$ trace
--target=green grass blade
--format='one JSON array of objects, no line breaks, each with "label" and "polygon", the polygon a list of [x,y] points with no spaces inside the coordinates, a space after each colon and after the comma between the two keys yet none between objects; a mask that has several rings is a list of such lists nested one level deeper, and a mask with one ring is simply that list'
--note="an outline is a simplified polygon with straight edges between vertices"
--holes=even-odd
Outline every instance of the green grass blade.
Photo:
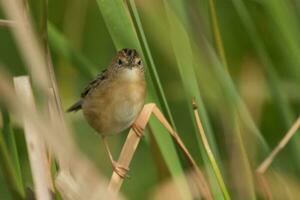
[{"label": "green grass blade", "polygon": [[23,190],[24,191],[25,191],[22,178],[21,169],[19,159],[18,151],[15,139],[14,131],[13,130],[8,112],[4,110],[2,112],[3,126],[3,130],[4,138],[6,142],[8,149],[9,153],[11,156],[12,160],[15,170],[17,178],[18,184]]},{"label": "green grass blade", "polygon": [[[200,108],[201,112],[200,115],[203,120],[203,124],[205,128],[209,142],[212,147],[214,154],[218,156],[218,152],[216,144],[206,111],[198,85],[196,74],[194,70],[193,56],[192,49],[190,42],[189,37],[185,30],[183,25],[172,11],[167,2],[168,1],[164,1],[164,5],[165,7],[170,28],[170,36],[174,54],[176,58],[177,64],[185,92],[185,97],[189,103],[195,96],[195,99]],[[200,141],[198,138],[199,147],[205,166],[206,170],[209,175],[212,189],[215,197],[218,198],[222,198],[219,186],[215,176],[216,172],[211,168],[211,164],[207,156],[207,154]],[[189,107],[189,112],[192,119],[193,119],[193,111],[190,105]],[[194,119],[193,122],[194,133],[197,133],[196,125]],[[224,195],[228,193],[227,191],[223,191]],[[187,76],[189,80],[186,81]],[[199,138],[198,133],[197,137]]]},{"label": "green grass blade", "polygon": [[71,62],[75,65],[77,66],[77,67],[84,76],[89,77],[94,77],[98,72],[96,71],[96,67],[85,57],[78,52],[74,50],[70,44],[63,35],[63,34],[59,32],[51,22],[48,22],[48,31],[49,43],[51,47],[57,54],[61,55]]},{"label": "green grass blade", "polygon": [[[247,30],[251,40],[261,60],[262,60],[264,69],[267,76],[268,84],[275,103],[282,117],[286,130],[288,130],[293,123],[294,119],[296,118],[294,113],[291,107],[288,102],[287,98],[281,88],[279,79],[278,75],[275,70],[275,68],[265,48],[261,39],[258,35],[258,33],[253,22],[245,5],[242,1],[233,0],[236,9]],[[292,141],[294,150],[293,153],[294,157],[297,162],[298,167],[300,166],[300,162],[298,154],[300,150],[299,144],[298,146],[295,141],[298,141],[299,135],[296,134]]]},{"label": "green grass blade", "polygon": [[246,150],[242,136],[241,129],[241,124],[239,121],[239,119],[236,113],[234,113],[234,131],[236,132],[235,136],[236,135],[238,142],[238,147],[240,151],[241,157],[241,164],[244,165],[239,167],[244,168],[245,177],[244,182],[245,182],[247,187],[247,191],[246,194],[248,195],[247,198],[255,200],[256,198],[255,187],[254,185],[255,179],[253,171],[251,168],[249,157]]},{"label": "green grass blade", "polygon": [[201,137],[203,145],[205,149],[210,162],[215,174],[216,178],[224,197],[224,199],[231,199],[227,190],[227,188],[223,179],[222,175],[215,158],[212,152],[209,144],[201,121],[198,115],[199,114],[198,111],[197,105],[193,101],[194,112],[196,120],[197,125],[199,130],[199,133]]},{"label": "green grass blade", "polygon": [[3,131],[0,135],[0,166],[1,170],[7,184],[7,186],[12,195],[13,199],[18,200],[24,200],[25,198],[25,193],[24,189],[22,185],[18,179],[18,176],[14,167],[14,164],[10,157],[8,149],[5,143],[3,135],[4,134]]},{"label": "green grass blade", "polygon": [[[129,0],[130,5],[129,9],[132,14],[133,18],[132,17],[135,26],[137,30],[137,35],[139,39],[140,42],[141,40],[141,46],[145,55],[146,63],[149,63],[150,70],[151,76],[153,81],[152,81],[156,91],[158,91],[157,94],[163,105],[168,105],[158,74],[154,61],[152,57],[150,49],[144,32],[143,29],[142,25],[134,0]],[[163,106],[165,114],[167,112],[167,116],[174,128],[176,129],[175,124],[170,111],[169,106]]]},{"label": "green grass blade", "polygon": [[274,1],[263,1],[262,4],[266,9],[267,13],[269,14],[270,18],[275,24],[274,30],[276,30],[274,34],[279,38],[276,42],[278,42],[281,46],[281,51],[283,55],[285,55],[288,63],[287,68],[293,76],[297,78],[298,85],[300,82],[300,56],[299,58],[300,52],[300,48],[299,44],[300,40],[299,36],[300,34],[299,24],[299,20],[293,9],[292,9],[294,5],[290,1],[280,0]]},{"label": "green grass blade", "polygon": [[217,14],[215,7],[215,3],[214,0],[208,0],[209,2],[209,7],[211,19],[212,27],[212,31],[214,36],[215,44],[217,51],[219,55],[220,59],[222,62],[227,71],[228,71],[228,67],[224,48],[220,31],[219,26]]},{"label": "green grass blade", "polygon": [[[221,164],[221,160],[220,162],[219,154],[216,143],[214,138],[211,124],[203,101],[201,96],[200,91],[195,80],[192,80],[195,82],[191,83],[183,83],[187,85],[185,85],[185,90],[189,91],[190,97],[188,94],[187,100],[190,104],[192,98],[190,98],[196,96],[192,94],[197,94],[201,98],[197,99],[199,100],[198,105],[199,106],[201,111],[200,116],[204,123],[203,124],[207,132],[209,132],[208,137],[211,144],[211,146],[219,164],[220,166]],[[178,23],[182,23],[178,26],[183,29],[182,25],[183,25],[186,30],[184,30],[183,37],[192,37],[189,34],[188,30],[190,30],[190,28],[188,24],[188,19],[186,11],[183,9],[184,5],[184,1],[180,0],[178,1],[168,1],[168,6],[169,4],[171,9],[172,7],[176,13],[176,15],[174,14],[172,18],[176,18],[178,22]],[[186,80],[187,79],[183,77],[193,77],[193,79],[196,79],[195,72],[193,68],[184,67],[184,65],[180,65],[179,71],[181,74],[182,80]],[[192,50],[191,48],[195,46],[193,46],[186,43],[188,47],[187,46],[188,52],[182,52],[177,52],[177,56],[182,54],[183,53],[184,55],[185,56],[180,56],[183,58],[187,56],[188,57],[186,66],[191,66],[192,61],[193,59]],[[195,42],[192,39],[191,42]],[[180,49],[184,49],[186,48],[182,48]],[[180,45],[179,43],[178,48]]]},{"label": "green grass blade", "polygon": [[239,116],[244,124],[251,132],[256,137],[260,144],[262,149],[262,153],[266,155],[270,150],[268,145],[253,120],[245,104],[241,98],[233,82],[233,81],[224,68],[210,44],[206,41],[206,47],[207,47],[213,62],[212,66],[218,79],[220,82],[224,92],[226,93],[228,99],[230,100],[231,106],[236,107],[237,107],[237,111]]},{"label": "green grass blade", "polygon": [[[232,108],[231,111],[234,119],[232,120],[234,125],[233,124],[234,127],[232,132],[234,133],[234,137],[238,138],[237,141],[242,156],[244,169],[245,169],[245,173],[247,174],[247,177],[244,182],[247,184],[248,189],[249,193],[248,194],[250,199],[256,199],[255,195],[255,191],[253,183],[252,173],[248,158],[242,138],[239,126],[239,123],[237,123],[237,113],[236,108]],[[220,31],[219,26],[217,13],[214,0],[209,0],[209,7],[212,24],[212,30],[214,38],[216,48],[220,59],[226,71],[228,72],[228,66],[224,48]],[[220,186],[223,186],[222,182],[221,182]],[[219,181],[220,183],[220,179],[218,179]]]}]

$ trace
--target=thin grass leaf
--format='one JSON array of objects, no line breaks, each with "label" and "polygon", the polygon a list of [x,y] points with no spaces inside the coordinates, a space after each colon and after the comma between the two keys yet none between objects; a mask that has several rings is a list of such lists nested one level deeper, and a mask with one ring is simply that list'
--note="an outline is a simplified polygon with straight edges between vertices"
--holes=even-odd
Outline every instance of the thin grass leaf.
[{"label": "thin grass leaf", "polygon": [[12,159],[13,164],[14,162],[14,166],[17,178],[18,184],[23,191],[25,191],[22,178],[21,167],[19,160],[18,150],[17,147],[15,139],[15,134],[13,130],[9,114],[6,110],[2,110],[3,127],[2,131],[7,145],[10,156]]},{"label": "thin grass leaf", "polygon": [[276,147],[270,154],[261,164],[257,169],[256,171],[262,175],[266,172],[272,163],[275,158],[278,154],[288,143],[291,139],[296,133],[300,126],[300,117],[298,117],[298,118],[291,128],[289,130],[281,140]]},{"label": "thin grass leaf", "polygon": [[[293,123],[294,118],[295,120],[295,115],[291,107],[288,102],[287,98],[280,85],[279,77],[271,60],[266,50],[260,37],[259,36],[254,24],[245,5],[242,1],[233,0],[233,3],[242,21],[246,28],[254,46],[259,56],[263,63],[263,67],[264,67],[268,82],[269,87],[275,103],[282,117],[284,125],[287,130]],[[300,161],[299,156],[295,154],[295,153],[300,151],[300,146],[294,141],[299,141],[299,137],[297,134],[293,140],[292,145],[295,150],[293,156],[297,162],[296,162],[299,167],[300,165]]]},{"label": "thin grass leaf", "polygon": [[[242,161],[244,167],[245,175],[246,173],[246,178],[244,182],[245,183],[248,190],[247,192],[242,195],[249,195],[248,198],[255,199],[256,199],[252,173],[248,158],[242,138],[240,128],[237,119],[237,113],[236,108],[232,108],[231,110],[234,120],[233,118],[234,127],[233,131],[234,133],[234,137],[237,137],[238,145],[237,145],[241,153]],[[218,21],[217,13],[214,0],[209,0],[209,5],[210,13],[212,24],[213,32],[215,43],[216,48],[219,55],[219,57],[225,69],[228,73],[228,65],[223,44]],[[214,168],[217,168],[214,170],[218,179],[218,181],[222,188],[226,187],[225,186],[222,179],[218,176],[219,172],[218,168],[214,167],[214,157],[210,158],[210,159]],[[227,190],[222,189],[223,193],[225,197],[229,195],[228,194],[223,192],[227,192]],[[203,135],[205,136],[204,132]],[[197,114],[196,117],[198,116]]]},{"label": "thin grass leaf", "polygon": [[[188,30],[192,29],[187,21],[188,17],[187,10],[183,9],[184,5],[184,1],[181,0],[177,1],[168,1],[168,5],[170,5],[170,8],[174,8],[174,12],[176,12],[176,16],[173,12],[170,18],[176,23],[180,23],[177,30],[172,30],[177,34],[175,38],[186,40],[184,48],[178,48],[180,49],[189,50],[181,52],[180,53],[178,49],[175,55],[181,57],[182,61],[186,64],[178,66],[183,81],[187,79],[184,77],[193,77],[192,80],[194,81],[186,81],[185,86],[185,91],[188,91],[188,94],[195,94],[187,97],[187,102],[190,102],[194,95],[199,96],[199,100],[198,104],[202,111],[200,114],[203,121],[203,125],[208,133],[208,138],[211,144],[211,147],[219,163],[221,163],[217,146],[215,142],[214,135],[211,127],[212,127],[204,104],[201,95],[199,88],[194,80],[197,79],[195,75],[195,71],[196,70],[195,63],[192,64],[193,56],[191,52],[194,46],[192,43],[194,38],[190,36]],[[193,69],[185,66],[194,66],[195,70]],[[177,46],[178,47],[182,46],[179,43]],[[186,38],[193,38],[189,39]],[[177,40],[174,41],[178,42]]]},{"label": "thin grass leaf", "polygon": [[221,190],[224,196],[224,199],[228,200],[231,199],[229,193],[227,189],[224,181],[222,175],[215,158],[212,152],[206,136],[202,123],[199,117],[198,109],[196,104],[193,100],[193,104],[194,114],[199,132],[200,135],[205,149],[207,153],[209,159],[215,174],[217,180]]},{"label": "thin grass leaf", "polygon": [[242,100],[239,94],[236,89],[234,84],[231,78],[225,70],[222,64],[218,58],[216,54],[209,43],[206,40],[206,46],[208,50],[213,62],[212,66],[218,79],[220,82],[224,92],[227,96],[228,100],[230,98],[231,106],[236,107],[237,107],[238,114],[241,118],[244,124],[251,132],[256,137],[260,144],[263,152],[261,153],[265,154],[269,152],[269,148],[266,142],[253,120],[245,104]]},{"label": "thin grass leaf", "polygon": [[285,55],[288,63],[287,67],[291,74],[297,78],[297,82],[300,83],[300,56],[299,58],[300,52],[300,48],[299,43],[300,41],[299,37],[300,31],[299,27],[298,17],[292,8],[293,4],[291,2],[282,0],[270,1],[265,0],[260,3],[264,6],[271,19],[276,24],[274,29],[276,33],[275,33],[280,39],[276,41],[281,45],[281,50],[283,55]]},{"label": "thin grass leaf", "polygon": [[4,178],[7,184],[7,186],[10,192],[13,199],[18,200],[24,200],[25,198],[25,192],[19,187],[18,186],[18,182],[15,174],[14,173],[13,164],[11,160],[9,160],[9,154],[4,142],[3,138],[1,138],[0,141],[0,155],[1,159],[0,163],[1,163],[0,167],[4,176]]},{"label": "thin grass leaf", "polygon": [[224,48],[220,31],[219,26],[217,12],[215,6],[215,4],[214,0],[208,0],[209,2],[209,7],[212,24],[212,31],[214,36],[215,44],[216,48],[219,55],[220,59],[222,62],[227,71],[228,71],[227,58],[226,60],[225,52]]},{"label": "thin grass leaf", "polygon": [[24,189],[20,184],[18,179],[18,175],[16,173],[14,168],[14,164],[10,157],[9,152],[4,140],[3,135],[5,133],[1,133],[0,136],[0,167],[8,188],[10,192],[12,197],[16,200],[24,200],[25,198],[25,193]]},{"label": "thin grass leaf", "polygon": [[[133,17],[132,18],[133,21],[137,31],[137,35],[141,44],[141,46],[145,55],[146,62],[149,64],[151,76],[153,81],[152,82],[154,86],[156,91],[158,91],[157,94],[163,105],[168,105],[168,103],[165,96],[156,68],[154,61],[152,57],[150,49],[146,38],[138,12],[137,8],[135,4],[134,0],[129,0],[130,6],[129,5],[129,9],[131,12]],[[176,128],[174,121],[171,114],[169,106],[163,106],[164,110],[164,112],[168,114],[167,115],[173,126],[174,127]]]},{"label": "thin grass leaf", "polygon": [[[218,155],[217,147],[215,141],[210,125],[199,89],[195,71],[194,70],[193,55],[189,37],[180,21],[172,11],[168,5],[167,1],[163,1],[166,11],[169,24],[171,41],[174,53],[176,58],[177,64],[181,77],[184,88],[185,94],[185,98],[189,101],[195,96],[196,101],[200,107],[203,112],[201,116],[204,122],[206,131],[209,139],[210,144],[213,148],[214,154]],[[210,178],[211,185],[213,189],[213,193],[215,197],[220,197],[222,195],[218,186],[215,175],[211,167],[210,168],[210,163],[205,150],[201,144],[200,138],[198,141],[199,147],[206,170]],[[189,110],[191,119],[193,119],[193,112],[191,106]],[[194,119],[193,126],[195,134],[197,129]],[[186,77],[190,78],[186,81]]]},{"label": "thin grass leaf", "polygon": [[246,184],[247,188],[247,191],[243,193],[243,195],[247,194],[247,198],[254,200],[256,199],[256,197],[254,179],[253,171],[251,167],[251,163],[245,147],[244,141],[242,137],[242,133],[241,132],[245,130],[242,130],[241,123],[236,113],[234,113],[234,130],[235,128],[236,135],[238,142],[238,147],[242,156],[241,157],[242,161],[241,162],[243,166],[240,167],[242,167],[246,170],[244,170],[245,176],[244,183],[242,184]]},{"label": "thin grass leaf", "polygon": [[83,55],[73,49],[70,44],[66,39],[63,34],[59,32],[51,22],[48,22],[48,30],[49,42],[52,49],[59,55],[61,55],[67,60],[74,64],[80,71],[83,76],[88,77],[88,78],[93,77],[98,73],[95,66],[85,57]]},{"label": "thin grass leaf", "polygon": [[195,161],[182,141],[179,136],[176,132],[171,126],[163,115],[161,111],[155,106],[153,109],[153,113],[156,117],[163,125],[168,131],[171,136],[172,136],[176,143],[183,152],[187,158],[189,162],[193,168],[195,174],[199,184],[199,190],[202,194],[205,199],[209,199],[208,200],[213,198],[211,193],[210,188],[208,184],[205,179],[204,175]]}]

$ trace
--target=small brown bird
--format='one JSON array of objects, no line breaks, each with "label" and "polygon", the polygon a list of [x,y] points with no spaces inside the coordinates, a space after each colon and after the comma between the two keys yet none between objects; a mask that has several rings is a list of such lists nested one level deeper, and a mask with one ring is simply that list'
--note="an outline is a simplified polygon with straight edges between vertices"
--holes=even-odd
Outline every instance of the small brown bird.
[{"label": "small brown bird", "polygon": [[85,117],[90,126],[96,130],[102,137],[114,169],[121,177],[125,176],[128,169],[118,165],[113,159],[106,140],[106,136],[117,134],[131,126],[137,135],[141,136],[143,130],[138,126],[134,124],[136,119],[143,107],[146,94],[146,86],[143,63],[136,50],[125,48],[118,52],[116,56],[108,67],[92,81],[88,85],[81,94],[81,99],[69,108],[67,112],[77,111],[82,109]]}]

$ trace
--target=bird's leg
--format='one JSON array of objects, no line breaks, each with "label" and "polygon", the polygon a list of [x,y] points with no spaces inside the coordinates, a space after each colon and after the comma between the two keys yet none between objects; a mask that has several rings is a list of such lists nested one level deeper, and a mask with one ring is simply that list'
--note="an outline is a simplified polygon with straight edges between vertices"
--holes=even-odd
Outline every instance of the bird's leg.
[{"label": "bird's leg", "polygon": [[109,147],[107,142],[106,137],[102,137],[103,142],[107,153],[112,164],[113,168],[113,169],[120,177],[124,179],[124,178],[128,177],[127,172],[130,170],[127,168],[122,166],[116,162],[113,158]]},{"label": "bird's leg", "polygon": [[136,135],[139,137],[142,137],[143,136],[144,128],[141,127],[137,121],[135,121],[132,125],[131,127]]}]

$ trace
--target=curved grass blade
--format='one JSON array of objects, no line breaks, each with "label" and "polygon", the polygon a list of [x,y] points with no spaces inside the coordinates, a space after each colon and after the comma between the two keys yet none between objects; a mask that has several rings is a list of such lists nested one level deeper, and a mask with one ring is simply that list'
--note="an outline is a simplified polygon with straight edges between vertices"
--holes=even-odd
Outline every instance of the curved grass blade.
[{"label": "curved grass blade", "polygon": [[[263,44],[262,40],[259,36],[254,24],[247,9],[245,5],[242,1],[233,0],[233,3],[245,27],[248,31],[249,35],[256,50],[261,60],[262,60],[264,69],[268,80],[268,84],[273,97],[273,99],[282,117],[284,124],[285,128],[288,130],[291,125],[292,125],[295,118],[295,114],[292,109],[288,102],[287,98],[281,88],[279,84],[279,77],[275,70],[275,68]],[[300,151],[300,148],[296,141],[299,141],[299,135],[296,134],[292,141],[293,148],[296,150],[292,154],[297,162],[298,168],[300,165],[300,159],[298,154],[296,153]]]},{"label": "curved grass blade", "polygon": [[1,169],[9,190],[12,196],[15,200],[25,200],[25,193],[24,189],[20,183],[18,179],[18,176],[14,168],[14,164],[10,157],[8,149],[4,141],[3,133],[1,133],[0,136],[0,169]]},{"label": "curved grass blade", "polygon": [[[237,139],[238,143],[237,145],[241,153],[241,157],[245,175],[246,175],[245,181],[243,182],[247,185],[243,186],[248,188],[248,191],[242,195],[247,195],[247,197],[252,199],[256,199],[255,195],[255,191],[253,183],[253,176],[249,162],[248,156],[246,152],[244,142],[243,142],[241,133],[238,121],[236,108],[234,107],[228,112],[232,112],[231,116],[232,115],[234,119],[232,120],[233,126],[234,127],[232,132]],[[209,0],[209,7],[212,24],[212,29],[215,42],[215,45],[221,61],[224,67],[228,74],[229,74],[227,61],[220,31],[219,26],[217,13],[214,0]],[[225,185],[221,182],[221,186]],[[218,169],[214,171],[218,172]],[[217,180],[220,182],[220,179]]]},{"label": "curved grass blade", "polygon": [[224,197],[224,199],[228,200],[231,199],[229,195],[229,193],[227,189],[224,181],[222,175],[215,158],[213,153],[212,152],[206,136],[206,134],[203,128],[203,126],[201,120],[200,120],[197,106],[194,100],[193,99],[193,104],[194,114],[196,121],[198,129],[198,131],[201,137],[203,144],[204,147],[206,151],[211,164],[215,174],[217,180]]},{"label": "curved grass blade", "polygon": [[[136,6],[134,0],[129,0],[130,5],[129,9],[132,14],[132,19],[137,31],[137,35],[141,44],[141,46],[145,55],[146,62],[149,64],[151,76],[154,81],[152,81],[153,84],[156,90],[159,97],[159,98],[164,105],[168,105],[162,86],[160,82],[160,81],[156,67],[153,59],[151,53],[142,25]],[[167,112],[168,120],[170,120],[173,127],[176,127],[170,111],[169,106],[163,106],[165,114]]]},{"label": "curved grass blade", "polygon": [[209,7],[211,19],[213,35],[214,35],[215,45],[217,49],[220,59],[222,62],[227,71],[228,71],[228,67],[224,48],[220,31],[219,26],[217,14],[215,7],[215,3],[214,0],[208,0],[209,2]]},{"label": "curved grass blade", "polygon": [[241,98],[231,78],[227,72],[225,71],[224,67],[218,58],[216,54],[210,44],[206,40],[206,46],[208,50],[213,62],[212,66],[221,84],[224,89],[223,90],[226,94],[228,99],[230,99],[231,105],[231,106],[236,107],[237,107],[237,112],[239,116],[242,120],[246,127],[253,133],[260,143],[260,144],[262,148],[262,153],[265,154],[269,152],[270,150],[268,145],[257,127],[252,118],[245,104]]},{"label": "curved grass blade", "polygon": [[23,183],[22,176],[19,159],[18,151],[16,143],[15,138],[14,132],[12,127],[11,122],[9,115],[9,114],[6,110],[2,110],[3,128],[3,130],[2,131],[7,145],[10,156],[11,156],[17,178],[18,184],[23,191],[25,191]]},{"label": "curved grass blade", "polygon": [[[285,56],[288,63],[287,67],[291,74],[296,77],[299,85],[300,81],[300,67],[299,69],[300,63],[300,48],[299,43],[300,41],[299,36],[300,32],[299,25],[299,18],[294,11],[292,2],[288,1],[280,0],[274,1],[262,1],[261,4],[266,10],[269,15],[271,20],[274,21],[275,27],[274,26],[275,31],[274,34],[278,34],[276,37],[281,38],[276,41],[280,44],[282,53]],[[297,118],[293,118],[294,121]]]},{"label": "curved grass blade", "polygon": [[[167,16],[167,20],[169,24],[171,41],[173,49],[174,54],[176,58],[177,64],[182,81],[185,92],[185,98],[189,100],[193,99],[194,97],[201,110],[201,118],[203,119],[204,125],[210,145],[212,146],[213,151],[218,159],[218,152],[214,137],[209,121],[204,104],[202,99],[194,69],[193,56],[192,48],[190,42],[189,37],[182,24],[174,13],[173,13],[168,4],[167,1],[163,1],[166,11]],[[207,172],[209,176],[214,195],[217,198],[222,198],[221,192],[217,182],[214,170],[210,166],[211,164],[207,156],[206,152],[201,143],[199,138],[198,140],[199,147],[205,166]],[[193,121],[193,125],[194,133],[198,132],[197,131],[196,124],[194,120]],[[193,119],[193,110],[190,106],[189,112],[192,119]],[[229,192],[223,191],[224,194]],[[190,78],[186,81],[186,77]],[[197,139],[199,137],[197,134]]]},{"label": "curved grass blade", "polygon": [[97,73],[96,69],[92,63],[85,57],[80,54],[73,49],[70,44],[63,35],[63,34],[59,32],[51,22],[48,22],[48,27],[47,25],[48,31],[49,43],[53,50],[64,57],[75,65],[77,66],[77,67],[83,75],[87,77],[92,77],[96,75]]}]

